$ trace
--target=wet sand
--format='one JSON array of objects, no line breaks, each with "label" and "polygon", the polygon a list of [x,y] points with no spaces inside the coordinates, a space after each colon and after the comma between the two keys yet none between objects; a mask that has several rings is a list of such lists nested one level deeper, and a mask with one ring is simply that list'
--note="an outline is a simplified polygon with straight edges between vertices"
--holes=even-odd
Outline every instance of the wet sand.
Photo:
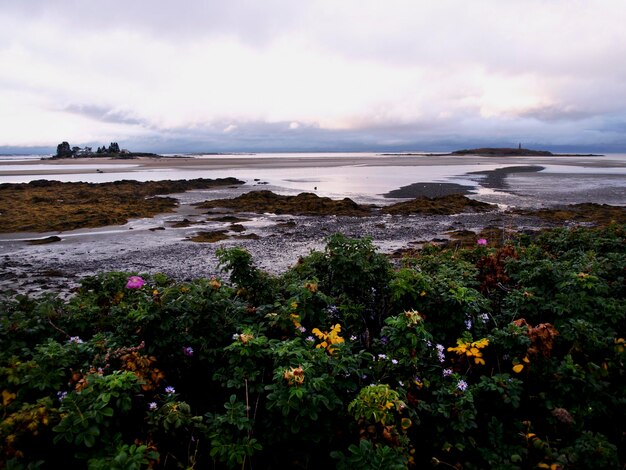
[{"label": "wet sand", "polygon": [[[76,174],[85,171],[70,167],[76,165],[91,165],[94,172],[102,165],[101,172],[129,172],[153,169],[179,168],[193,170],[220,170],[250,168],[268,169],[283,168],[303,168],[351,166],[400,166],[469,165],[479,162],[486,164],[529,166],[529,164],[538,165],[544,164],[577,165],[579,159],[572,157],[515,157],[436,155],[431,154],[419,155],[388,155],[365,153],[354,153],[345,155],[317,154],[227,155],[212,155],[196,158],[183,156],[177,157],[141,157],[125,159],[99,158],[84,158],[32,160],[27,161],[1,162],[0,166],[23,166],[17,174],[29,175],[38,174],[42,175],[58,173]],[[591,156],[586,163],[589,167],[600,168],[613,166],[611,160]],[[16,174],[14,171],[0,169],[0,176]],[[43,163],[54,167],[46,170],[36,169]]]},{"label": "wet sand", "polygon": [[[46,160],[51,169],[37,169],[41,161],[2,162],[0,166],[7,168],[17,165],[16,171],[2,170],[0,175],[24,174],[44,178],[48,174],[94,172],[124,174],[124,178],[133,180],[133,172],[151,169],[185,168],[191,170],[265,169],[361,166],[397,166],[468,165],[483,161],[487,164],[496,163],[508,167],[466,175],[467,180],[474,181],[479,189],[462,184],[445,184],[419,181],[391,192],[392,198],[434,197],[445,191],[464,193],[480,201],[500,204],[502,208],[484,214],[434,215],[430,216],[314,217],[242,214],[249,220],[239,223],[245,230],[236,234],[229,223],[217,221],[191,204],[210,198],[233,197],[254,189],[282,189],[270,186],[230,188],[207,193],[193,192],[175,195],[182,203],[173,214],[162,214],[150,219],[131,220],[128,224],[95,229],[36,234],[11,234],[0,237],[0,292],[7,289],[37,295],[46,290],[68,293],[85,276],[105,271],[129,271],[141,273],[163,272],[179,280],[187,280],[199,277],[224,276],[218,269],[216,249],[237,245],[249,250],[258,266],[275,274],[283,272],[314,249],[323,249],[325,237],[337,232],[355,237],[370,236],[382,252],[390,253],[403,248],[420,246],[424,242],[441,242],[450,238],[451,231],[470,230],[478,234],[484,227],[495,226],[506,231],[531,230],[555,225],[535,217],[514,214],[505,209],[513,207],[543,207],[566,203],[595,202],[626,205],[626,192],[623,176],[617,175],[603,177],[606,184],[586,188],[583,174],[548,174],[538,171],[542,166],[556,164],[551,158],[439,156],[377,156],[356,154],[348,156],[308,156],[289,155],[274,157],[247,155],[214,156],[201,158],[143,157],[128,160],[90,159]],[[196,243],[189,240],[198,231],[225,230],[231,237],[217,243]],[[55,242],[43,245],[28,245],[28,239],[58,237]],[[596,157],[587,164],[593,168],[611,167],[607,161]],[[580,164],[572,160],[559,158],[558,165]],[[242,235],[255,235],[256,239],[235,238]],[[89,170],[73,168],[77,165],[89,165]],[[191,223],[180,227],[176,224],[186,219]]]}]

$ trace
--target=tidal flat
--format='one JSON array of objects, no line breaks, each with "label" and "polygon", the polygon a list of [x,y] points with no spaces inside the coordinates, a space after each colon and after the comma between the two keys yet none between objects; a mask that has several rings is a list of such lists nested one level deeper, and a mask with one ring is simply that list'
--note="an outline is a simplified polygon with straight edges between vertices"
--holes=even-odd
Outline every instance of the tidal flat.
[{"label": "tidal flat", "polygon": [[[45,291],[70,292],[83,277],[108,270],[147,273],[162,272],[180,281],[203,277],[223,277],[215,253],[221,247],[241,246],[249,251],[258,267],[272,273],[281,273],[311,251],[323,249],[328,236],[338,232],[351,237],[370,237],[382,252],[398,257],[406,250],[417,249],[426,243],[451,244],[471,243],[484,236],[492,243],[503,243],[520,233],[532,233],[548,227],[624,223],[626,158],[563,159],[556,162],[537,157],[502,159],[474,157],[422,157],[307,154],[303,155],[176,158],[138,158],[116,166],[114,162],[73,161],[50,162],[11,162],[0,169],[0,191],[1,218],[0,233],[0,289],[37,295]],[[16,196],[2,196],[2,189],[18,191],[16,183],[42,180],[67,182],[65,187],[82,188],[72,198],[62,195],[62,185],[39,182],[36,186],[57,188],[47,196],[37,195],[35,190],[22,189],[31,199],[30,208],[18,205]],[[219,180],[231,177],[226,183],[209,187],[194,186],[188,182],[196,179]],[[263,194],[272,200],[270,205],[260,205],[258,198]],[[99,222],[81,225],[81,218]],[[187,186],[176,182],[184,174]],[[68,200],[76,203],[73,211]]]}]

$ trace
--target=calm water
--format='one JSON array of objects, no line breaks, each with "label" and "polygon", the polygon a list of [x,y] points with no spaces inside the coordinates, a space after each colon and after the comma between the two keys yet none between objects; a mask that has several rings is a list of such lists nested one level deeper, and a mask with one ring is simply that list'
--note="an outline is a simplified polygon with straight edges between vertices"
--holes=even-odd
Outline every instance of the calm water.
[{"label": "calm water", "polygon": [[[289,193],[312,191],[319,195],[336,198],[350,197],[358,201],[381,199],[384,193],[414,183],[455,183],[473,187],[476,198],[490,202],[523,206],[538,205],[538,201],[548,204],[556,203],[594,202],[626,205],[626,154],[611,154],[599,157],[488,157],[468,156],[461,159],[449,157],[414,159],[415,164],[398,166],[388,164],[388,157],[373,153],[315,153],[311,154],[258,154],[248,158],[269,157],[278,162],[291,158],[316,159],[316,166],[301,168],[264,168],[192,169],[174,166],[161,169],[146,169],[135,163],[108,164],[102,163],[55,165],[43,160],[33,165],[42,156],[0,157],[0,183],[23,183],[38,179],[46,179],[67,182],[81,181],[95,183],[129,179],[140,181],[235,177],[245,181],[247,185],[257,185],[262,182],[275,191]],[[512,173],[506,177],[504,187],[494,189],[480,186],[485,177],[473,173],[520,166],[543,166],[540,172]],[[193,155],[196,160],[212,159],[224,162],[242,157],[242,155]],[[346,164],[339,166],[324,166],[324,158],[345,159]],[[355,156],[368,158],[368,165],[356,165],[351,161]],[[34,169],[47,173],[23,175],[24,171]]]}]

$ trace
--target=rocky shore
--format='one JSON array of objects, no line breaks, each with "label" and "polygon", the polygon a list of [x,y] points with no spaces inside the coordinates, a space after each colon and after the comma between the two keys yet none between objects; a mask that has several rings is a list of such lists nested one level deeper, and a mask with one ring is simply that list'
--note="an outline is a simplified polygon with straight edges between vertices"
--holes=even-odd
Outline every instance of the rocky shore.
[{"label": "rocky shore", "polygon": [[[189,280],[201,277],[226,277],[219,269],[216,252],[219,248],[239,246],[248,249],[259,268],[279,275],[312,250],[323,250],[327,236],[340,232],[350,237],[370,237],[382,252],[399,259],[406,250],[416,249],[427,243],[450,244],[474,244],[478,238],[487,238],[491,244],[501,244],[521,233],[532,233],[543,228],[566,225],[605,223],[611,220],[626,222],[626,209],[593,204],[580,207],[569,206],[568,212],[501,210],[498,206],[479,202],[458,194],[431,198],[424,196],[379,207],[362,206],[347,199],[335,201],[309,194],[279,196],[267,190],[254,190],[231,184],[214,189],[215,199],[196,201],[207,197],[207,191],[187,192],[170,195],[180,203],[170,211],[131,221],[122,225],[80,229],[56,234],[24,234],[24,238],[3,242],[5,250],[0,259],[0,291],[14,291],[36,296],[48,291],[69,295],[83,277],[106,271],[120,271],[140,273],[164,273],[177,280]],[[601,213],[603,220],[593,217]]]},{"label": "rocky shore", "polygon": [[[69,295],[83,277],[106,271],[145,273],[162,272],[178,280],[226,275],[219,268],[216,255],[217,249],[238,246],[248,250],[259,267],[275,275],[283,272],[312,250],[323,250],[326,237],[338,232],[350,237],[370,237],[382,252],[399,259],[406,250],[417,249],[427,243],[466,244],[485,237],[492,244],[502,243],[520,234],[557,226],[573,226],[626,221],[624,205],[579,204],[584,201],[624,201],[619,175],[606,177],[606,186],[587,189],[577,185],[578,175],[560,175],[559,179],[572,182],[558,187],[542,183],[555,178],[540,171],[548,162],[537,158],[531,162],[513,160],[513,166],[467,174],[467,181],[478,181],[485,192],[478,194],[475,185],[421,181],[382,194],[371,204],[372,199],[325,198],[314,194],[285,191],[284,187],[235,180],[182,182],[170,181],[139,183],[131,178],[137,169],[160,170],[179,167],[190,173],[197,171],[235,169],[297,168],[304,173],[314,166],[381,165],[416,168],[443,163],[439,159],[395,157],[289,157],[274,159],[258,156],[236,156],[225,158],[188,158],[136,159],[137,165],[101,166],[105,171],[125,171],[129,179],[100,184],[39,182],[0,185],[0,291],[15,291],[35,296],[52,291]],[[75,162],[55,161],[53,169],[33,163],[21,164],[19,171],[43,180],[48,172],[76,173]],[[464,155],[444,161],[450,165],[459,165]],[[607,164],[600,159],[593,164],[599,168]],[[4,174],[14,174],[10,164]]]}]

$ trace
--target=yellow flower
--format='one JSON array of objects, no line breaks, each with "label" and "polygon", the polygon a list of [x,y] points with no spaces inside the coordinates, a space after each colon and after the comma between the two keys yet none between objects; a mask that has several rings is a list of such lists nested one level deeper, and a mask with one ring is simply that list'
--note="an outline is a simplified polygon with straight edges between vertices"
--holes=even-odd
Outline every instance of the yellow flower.
[{"label": "yellow flower", "polygon": [[290,314],[291,321],[292,321],[295,327],[295,328],[299,328],[302,326],[300,322],[300,316],[296,314]]},{"label": "yellow flower", "polygon": [[308,282],[304,284],[304,287],[312,293],[313,293],[317,292],[318,288],[318,284],[316,283]]},{"label": "yellow flower", "polygon": [[16,398],[16,394],[6,389],[2,391],[2,398],[3,406],[7,406]]},{"label": "yellow flower", "polygon": [[450,347],[446,350],[456,352],[459,356],[473,357],[475,364],[485,365],[485,361],[482,357],[482,352],[479,350],[485,347],[489,344],[488,338],[484,338],[478,341],[470,342],[464,342],[460,339],[457,339],[457,347]]},{"label": "yellow flower", "polygon": [[625,343],[625,339],[623,338],[618,338],[614,340],[616,351],[619,353],[623,353],[625,350],[626,345]]},{"label": "yellow flower", "polygon": [[[524,369],[525,365],[517,362],[517,360],[514,360],[513,363],[514,364],[512,369],[515,373],[519,373]],[[529,365],[530,361],[527,355],[522,359],[523,364],[524,363]]]},{"label": "yellow flower", "polygon": [[291,308],[295,310],[296,308],[297,310],[298,304],[298,303],[294,301],[294,302],[291,303]]},{"label": "yellow flower", "polygon": [[345,342],[343,338],[339,336],[341,329],[340,324],[335,324],[331,329],[330,333],[323,332],[316,328],[312,329],[312,333],[318,337],[322,342],[315,347],[318,348],[322,348],[326,349],[328,353],[332,354],[336,348],[335,349],[334,345]]}]

